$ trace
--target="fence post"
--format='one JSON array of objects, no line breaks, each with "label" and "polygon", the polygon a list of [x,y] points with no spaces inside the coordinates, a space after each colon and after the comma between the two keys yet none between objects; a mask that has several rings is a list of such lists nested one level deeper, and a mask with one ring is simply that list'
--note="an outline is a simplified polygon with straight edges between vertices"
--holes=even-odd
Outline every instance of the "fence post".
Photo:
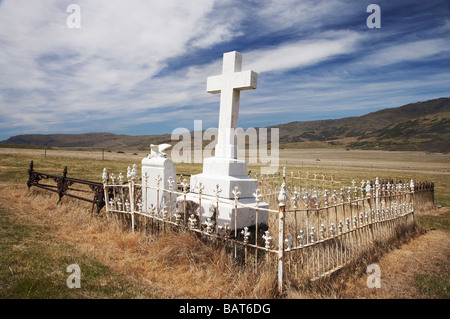
[{"label": "fence post", "polygon": [[283,294],[284,270],[284,258],[285,260],[284,251],[284,243],[285,223],[284,219],[286,202],[288,198],[286,190],[286,185],[284,181],[281,186],[280,191],[278,198],[279,206],[279,227],[278,250],[278,290],[280,294]]},{"label": "fence post", "polygon": [[132,233],[136,232],[135,231],[135,217],[134,213],[135,209],[135,202],[134,194],[135,186],[134,179],[130,179],[132,180],[129,180],[129,192],[131,211],[131,223]]},{"label": "fence post", "polygon": [[375,210],[378,210],[380,207],[379,203],[380,191],[380,183],[378,177],[376,177],[375,184]]},{"label": "fence post", "polygon": [[415,219],[415,215],[414,217],[415,209],[415,200],[414,202],[415,193],[414,195],[415,187],[413,179],[411,179],[410,182],[410,208],[412,211],[413,222]]},{"label": "fence post", "polygon": [[63,172],[62,178],[58,180],[58,188],[57,193],[59,197],[58,203],[60,203],[66,189],[67,188],[66,183],[67,170],[67,166],[65,166]]},{"label": "fence post", "polygon": [[107,184],[109,180],[109,175],[106,168],[105,169],[104,167],[102,176],[104,196],[106,208],[106,212],[108,212],[110,210],[107,186]]},{"label": "fence post", "polygon": [[30,165],[28,171],[29,178],[27,182],[28,191],[29,190],[32,185],[34,178],[33,180],[34,165],[32,160],[30,163]]}]

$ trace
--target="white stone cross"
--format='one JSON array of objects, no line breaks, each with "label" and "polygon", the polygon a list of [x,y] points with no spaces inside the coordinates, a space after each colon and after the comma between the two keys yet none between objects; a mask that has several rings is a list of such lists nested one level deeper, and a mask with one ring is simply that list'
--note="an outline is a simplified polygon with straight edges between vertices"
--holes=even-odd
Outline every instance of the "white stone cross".
[{"label": "white stone cross", "polygon": [[237,159],[237,150],[235,138],[235,130],[238,126],[240,91],[252,89],[256,89],[257,85],[257,74],[253,71],[241,71],[242,65],[242,54],[236,51],[224,53],[223,58],[223,67],[221,75],[213,76],[207,78],[207,92],[214,94],[221,93],[220,100],[220,106],[219,123],[216,149],[215,153],[215,157]]}]

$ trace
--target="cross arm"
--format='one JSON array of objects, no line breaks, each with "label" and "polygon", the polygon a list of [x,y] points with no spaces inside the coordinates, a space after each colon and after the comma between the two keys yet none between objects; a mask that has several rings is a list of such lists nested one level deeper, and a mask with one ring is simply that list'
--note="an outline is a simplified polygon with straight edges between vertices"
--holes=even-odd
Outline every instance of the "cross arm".
[{"label": "cross arm", "polygon": [[208,77],[207,80],[207,92],[209,93],[216,94],[221,92],[223,80],[223,76],[222,75],[218,75],[216,76]]},{"label": "cross arm", "polygon": [[233,88],[239,90],[245,90],[256,89],[257,87],[257,73],[253,71],[249,70],[233,74],[234,78],[235,76]]},{"label": "cross arm", "polygon": [[257,88],[257,73],[253,71],[250,70],[246,71],[237,72],[232,74],[212,76],[207,78],[207,92],[214,94],[220,93],[226,85],[230,85],[232,89],[239,90],[248,90]]}]

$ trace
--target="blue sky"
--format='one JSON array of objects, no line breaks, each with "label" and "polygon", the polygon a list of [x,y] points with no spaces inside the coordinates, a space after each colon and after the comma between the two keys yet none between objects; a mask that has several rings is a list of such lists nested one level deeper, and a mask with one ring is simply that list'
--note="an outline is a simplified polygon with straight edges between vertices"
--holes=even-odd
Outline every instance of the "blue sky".
[{"label": "blue sky", "polygon": [[[68,1],[2,0],[0,4],[0,141],[18,134],[107,132],[136,135],[171,133],[176,128],[184,127],[193,130],[194,120],[203,120],[203,129],[218,126],[219,96],[206,93],[206,77],[221,74],[222,53],[235,50],[243,53],[243,70],[250,69],[258,73],[258,89],[241,93],[239,126],[243,128],[274,125],[291,122],[357,116],[385,108],[442,97],[450,97],[450,1],[354,1],[334,0],[296,1],[292,0],[252,1],[171,0],[161,1],[135,0],[72,0]],[[366,24],[368,4],[378,4],[381,10],[381,28],[368,28]],[[80,6],[81,28],[68,28],[66,22],[71,13],[65,12],[70,3]]]}]

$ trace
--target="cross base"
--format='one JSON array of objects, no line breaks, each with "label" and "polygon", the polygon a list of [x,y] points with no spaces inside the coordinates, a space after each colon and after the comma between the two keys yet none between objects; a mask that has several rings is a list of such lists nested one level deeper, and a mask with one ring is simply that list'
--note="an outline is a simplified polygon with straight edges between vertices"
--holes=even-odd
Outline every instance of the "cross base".
[{"label": "cross base", "polygon": [[[251,227],[257,225],[268,225],[269,212],[258,210],[258,213],[254,208],[242,207],[237,207],[237,220],[235,220],[235,209],[234,200],[229,199],[229,200],[220,199],[218,213],[218,226],[221,227],[226,223],[230,226],[231,230],[237,229],[241,229],[245,227]],[[202,224],[204,224],[209,216],[215,223],[217,201],[216,197],[202,195],[201,203],[202,217]],[[199,204],[199,200],[198,196],[191,194],[187,194],[186,200]],[[250,198],[245,199],[240,199],[238,203],[246,205],[251,205],[255,203],[254,199]],[[269,205],[264,202],[260,202],[258,207],[268,209]],[[179,196],[177,200],[180,204],[184,201],[184,196]],[[199,217],[197,212],[195,212],[195,216]]]},{"label": "cross base", "polygon": [[201,174],[191,176],[190,188],[191,192],[198,193],[198,188],[201,183],[204,188],[203,195],[216,196],[216,185],[218,185],[222,191],[219,194],[220,197],[226,199],[234,199],[233,190],[237,186],[240,192],[239,198],[254,198],[253,196],[258,186],[258,180],[247,177],[247,164],[244,160],[212,157],[204,159],[203,173]]}]

